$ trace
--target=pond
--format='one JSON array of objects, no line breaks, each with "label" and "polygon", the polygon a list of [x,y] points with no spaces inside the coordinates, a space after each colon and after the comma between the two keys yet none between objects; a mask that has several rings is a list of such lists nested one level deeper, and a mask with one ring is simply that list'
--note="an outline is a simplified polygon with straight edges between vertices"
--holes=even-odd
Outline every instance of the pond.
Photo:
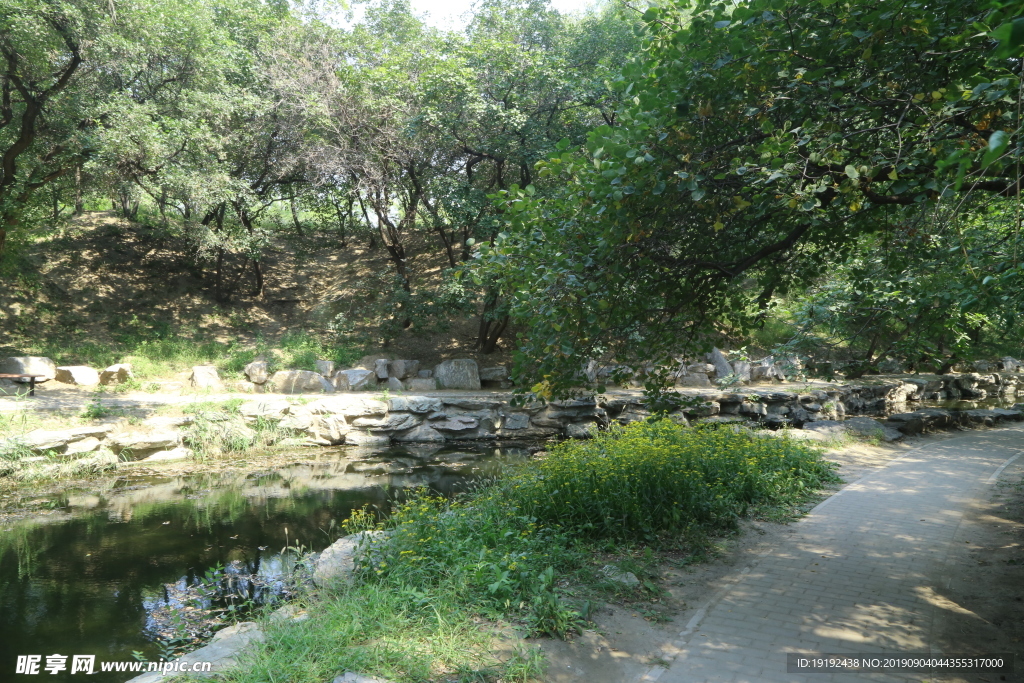
[{"label": "pond", "polygon": [[[161,655],[161,621],[180,608],[180,590],[217,571],[251,577],[247,587],[250,597],[261,597],[277,588],[298,553],[285,551],[286,545],[319,552],[341,535],[339,524],[354,510],[368,504],[385,513],[401,493],[423,485],[445,496],[466,489],[474,480],[498,474],[502,465],[527,458],[526,448],[394,448],[377,452],[337,450],[316,460],[259,471],[111,479],[84,491],[68,491],[48,504],[62,513],[0,527],[0,680],[38,680],[37,676],[15,675],[18,655],[42,655],[40,671],[50,681],[123,681],[137,674],[106,672],[87,677],[70,673],[72,655],[95,655],[97,671],[101,662],[132,661],[134,651],[155,662]],[[66,655],[68,670],[53,675],[43,670],[49,655]]]}]

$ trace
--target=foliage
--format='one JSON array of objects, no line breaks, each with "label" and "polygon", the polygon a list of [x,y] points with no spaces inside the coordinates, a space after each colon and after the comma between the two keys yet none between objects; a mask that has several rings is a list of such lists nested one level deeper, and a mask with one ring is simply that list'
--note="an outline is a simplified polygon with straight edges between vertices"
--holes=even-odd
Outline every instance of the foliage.
[{"label": "foliage", "polygon": [[588,441],[569,441],[559,444],[526,476],[515,477],[511,494],[521,512],[545,527],[557,525],[578,537],[655,540],[661,534],[707,533],[726,529],[753,507],[792,503],[816,488],[835,480],[828,465],[822,462],[817,449],[787,438],[770,438],[754,433],[713,426],[682,427],[669,420],[636,424],[619,431],[603,433]]},{"label": "foliage", "polygon": [[818,275],[825,266],[848,257],[862,235],[878,233],[899,212],[950,206],[947,218],[968,215],[980,202],[964,200],[985,193],[1004,198],[1017,193],[1019,63],[998,55],[989,34],[1012,15],[1012,9],[961,0],[945,0],[937,5],[886,0],[869,4],[767,0],[730,5],[704,0],[648,8],[646,57],[625,66],[614,87],[632,98],[614,125],[592,130],[583,154],[567,143],[559,155],[539,165],[535,175],[558,189],[546,194],[531,186],[510,188],[495,197],[507,220],[494,245],[483,245],[478,277],[494,277],[526,331],[517,364],[521,379],[546,380],[550,391],[566,393],[586,359],[607,354],[623,362],[669,359],[674,353],[701,350],[724,328],[747,331],[774,297]]}]

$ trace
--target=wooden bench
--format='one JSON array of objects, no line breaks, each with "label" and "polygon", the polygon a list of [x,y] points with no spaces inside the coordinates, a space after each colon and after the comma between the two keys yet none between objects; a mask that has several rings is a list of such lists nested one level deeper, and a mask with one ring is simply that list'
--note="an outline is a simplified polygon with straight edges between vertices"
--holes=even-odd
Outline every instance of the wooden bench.
[{"label": "wooden bench", "polygon": [[0,374],[0,379],[9,379],[22,382],[27,379],[30,387],[29,396],[34,396],[36,380],[38,378],[46,379],[46,375],[34,374]]}]

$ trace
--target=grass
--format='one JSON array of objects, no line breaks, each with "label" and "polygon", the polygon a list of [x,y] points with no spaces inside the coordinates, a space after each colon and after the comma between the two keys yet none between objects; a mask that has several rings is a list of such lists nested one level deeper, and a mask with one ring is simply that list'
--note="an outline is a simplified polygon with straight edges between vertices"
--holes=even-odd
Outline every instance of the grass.
[{"label": "grass", "polygon": [[352,344],[334,346],[305,331],[286,332],[275,346],[260,338],[250,342],[239,339],[226,342],[205,338],[202,334],[181,330],[173,331],[163,324],[129,323],[116,334],[112,343],[99,343],[83,339],[65,340],[42,339],[21,349],[25,354],[50,357],[59,365],[87,365],[100,369],[119,363],[131,363],[136,379],[134,383],[114,390],[124,391],[145,389],[142,380],[170,376],[198,365],[214,365],[223,376],[241,378],[244,367],[258,356],[266,357],[272,371],[280,369],[298,369],[315,370],[315,360],[333,360],[341,367],[348,367],[362,356],[362,347]]},{"label": "grass", "polygon": [[182,435],[183,442],[193,450],[195,458],[200,461],[226,453],[236,453],[274,445],[286,436],[275,421],[259,418],[249,426],[242,420],[239,409],[246,399],[237,398],[221,402],[213,402],[207,401],[190,404],[183,409],[184,413],[192,416],[193,421],[184,428]]},{"label": "grass", "polygon": [[[267,642],[249,654],[227,680],[243,683],[281,679],[299,683],[327,680],[347,670],[399,681],[525,681],[540,678],[541,664],[535,651],[499,661],[491,654],[502,624],[511,624],[525,634],[563,637],[583,627],[597,600],[649,601],[662,595],[655,578],[660,553],[686,548],[698,555],[707,552],[712,536],[734,528],[740,516],[780,509],[794,509],[835,478],[816,447],[784,437],[769,439],[719,426],[685,428],[668,421],[637,423],[583,442],[564,442],[553,447],[546,458],[514,467],[503,476],[451,501],[423,492],[395,506],[389,518],[380,521],[363,509],[344,523],[348,532],[376,528],[389,534],[361,557],[354,582],[334,591],[313,592],[304,601],[310,617],[300,624],[271,626]],[[635,572],[640,585],[628,586],[609,580],[598,567],[616,560],[620,570]]]}]

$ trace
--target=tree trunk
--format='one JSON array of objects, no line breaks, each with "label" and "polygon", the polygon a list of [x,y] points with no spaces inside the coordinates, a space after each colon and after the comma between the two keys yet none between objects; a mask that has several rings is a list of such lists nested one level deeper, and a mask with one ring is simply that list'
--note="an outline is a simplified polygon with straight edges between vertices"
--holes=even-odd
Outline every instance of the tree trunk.
[{"label": "tree trunk", "polygon": [[298,213],[296,204],[297,204],[295,196],[293,195],[290,200],[290,208],[294,226],[298,235],[302,236],[304,234],[302,228]]},{"label": "tree trunk", "polygon": [[81,166],[80,165],[75,167],[75,188],[74,215],[77,216],[82,215],[84,211],[84,205],[82,193]]},{"label": "tree trunk", "polygon": [[484,309],[480,316],[480,323],[475,348],[486,354],[493,353],[510,320],[508,314],[496,320],[492,315],[498,306],[498,294],[490,293],[485,297]]},{"label": "tree trunk", "polygon": [[254,259],[252,260],[254,279],[254,288],[252,292],[252,296],[262,296],[264,289],[264,279],[261,265],[259,260]]}]

